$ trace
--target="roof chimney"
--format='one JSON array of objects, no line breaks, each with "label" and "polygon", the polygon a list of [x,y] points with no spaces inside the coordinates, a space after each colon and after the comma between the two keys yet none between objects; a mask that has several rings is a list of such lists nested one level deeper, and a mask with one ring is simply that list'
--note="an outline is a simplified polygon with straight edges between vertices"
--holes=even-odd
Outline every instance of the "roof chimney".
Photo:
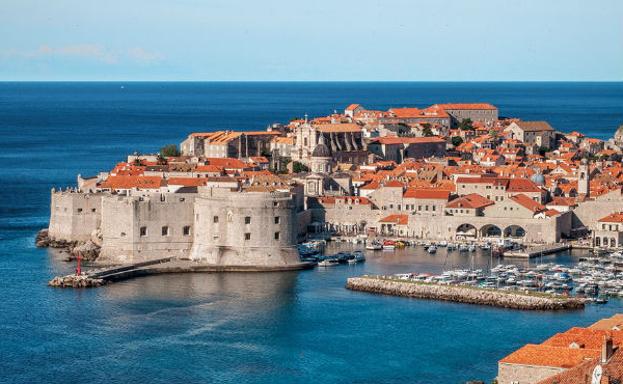
[{"label": "roof chimney", "polygon": [[611,336],[609,335],[604,335],[601,353],[601,363],[604,364],[608,362],[608,361],[612,356],[614,352],[613,341]]}]

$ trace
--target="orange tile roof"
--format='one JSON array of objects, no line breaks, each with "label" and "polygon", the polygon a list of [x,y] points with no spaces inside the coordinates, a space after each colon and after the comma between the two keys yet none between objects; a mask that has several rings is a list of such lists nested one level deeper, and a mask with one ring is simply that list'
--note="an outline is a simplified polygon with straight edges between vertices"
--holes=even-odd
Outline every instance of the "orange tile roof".
[{"label": "orange tile roof", "polygon": [[553,367],[564,368],[570,368],[582,363],[588,359],[597,358],[600,354],[600,350],[577,349],[530,344],[527,344],[499,361],[500,363],[524,365]]},{"label": "orange tile roof", "polygon": [[350,111],[354,111],[356,109],[361,107],[361,105],[359,104],[351,104],[345,108],[347,109],[345,110]]},{"label": "orange tile roof", "polygon": [[540,212],[546,210],[544,206],[527,196],[523,194],[519,194],[510,197],[510,199],[514,201],[520,205],[528,209],[534,213]]},{"label": "orange tile roof", "polygon": [[378,137],[370,141],[375,142],[385,145],[392,144],[407,144],[430,143],[445,143],[445,140],[442,138],[437,136],[423,137],[394,137],[387,136],[383,137]]},{"label": "orange tile roof", "polygon": [[602,218],[598,220],[598,222],[602,222],[619,223],[623,223],[623,212],[615,212]]},{"label": "orange tile roof", "polygon": [[351,133],[361,132],[361,128],[359,125],[350,123],[345,123],[343,124],[320,124],[316,126],[316,129],[321,132],[328,133],[344,133],[353,132]]},{"label": "orange tile roof", "polygon": [[486,207],[495,204],[494,202],[478,194],[475,193],[467,195],[455,199],[449,202],[446,206],[448,208],[465,208],[478,209]]},{"label": "orange tile roof", "polygon": [[532,181],[528,179],[524,178],[511,178],[508,184],[507,191],[512,193],[529,192],[542,192],[542,190]]},{"label": "orange tile roof", "polygon": [[140,189],[158,189],[165,184],[162,177],[158,176],[109,176],[106,180],[99,184],[100,188],[107,189],[131,189],[135,188]]},{"label": "orange tile roof", "polygon": [[207,178],[196,178],[188,177],[190,178],[178,177],[174,177],[176,178],[171,178],[167,179],[167,184],[170,185],[180,185],[188,187],[195,186],[202,186],[206,185],[207,181]]},{"label": "orange tile roof", "polygon": [[409,219],[408,215],[402,214],[392,214],[379,220],[380,223],[390,223],[398,225],[408,225],[408,221]]},{"label": "orange tile roof", "polygon": [[403,198],[428,199],[438,199],[447,201],[449,197],[450,193],[449,191],[445,190],[427,189],[423,189],[409,188],[403,193]]},{"label": "orange tile roof", "polygon": [[444,104],[436,104],[440,107],[444,109],[457,110],[497,110],[498,108],[488,103],[448,103]]}]

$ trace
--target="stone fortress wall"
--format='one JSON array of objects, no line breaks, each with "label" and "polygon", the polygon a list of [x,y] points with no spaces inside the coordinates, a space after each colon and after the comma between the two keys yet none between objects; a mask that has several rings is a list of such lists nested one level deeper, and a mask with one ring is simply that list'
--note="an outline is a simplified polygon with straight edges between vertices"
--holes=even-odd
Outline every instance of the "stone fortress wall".
[{"label": "stone fortress wall", "polygon": [[51,196],[49,232],[49,237],[54,240],[75,241],[89,241],[92,235],[101,225],[101,205],[103,193],[83,193],[72,190],[60,191],[53,190],[51,192]]},{"label": "stone fortress wall", "polygon": [[191,259],[214,265],[275,267],[293,265],[300,263],[296,247],[298,226],[294,200],[290,192],[243,192],[214,188],[199,188],[199,195],[196,200],[194,221],[195,231],[194,241],[190,256]]}]

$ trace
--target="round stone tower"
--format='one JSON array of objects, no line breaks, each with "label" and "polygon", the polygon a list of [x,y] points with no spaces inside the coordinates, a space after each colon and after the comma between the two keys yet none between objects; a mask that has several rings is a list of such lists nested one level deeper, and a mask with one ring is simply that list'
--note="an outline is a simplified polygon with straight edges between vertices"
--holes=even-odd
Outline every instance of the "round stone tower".
[{"label": "round stone tower", "polygon": [[195,201],[194,240],[190,255],[190,259],[226,270],[277,270],[302,268],[306,265],[301,263],[296,246],[297,222],[293,196],[288,192],[258,192],[236,191],[220,188],[200,188],[199,195]]}]

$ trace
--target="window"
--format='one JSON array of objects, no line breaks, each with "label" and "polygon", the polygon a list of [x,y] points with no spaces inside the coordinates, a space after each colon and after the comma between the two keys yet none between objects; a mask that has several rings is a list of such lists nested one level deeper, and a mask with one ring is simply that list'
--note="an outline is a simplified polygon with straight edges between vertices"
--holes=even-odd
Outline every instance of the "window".
[{"label": "window", "polygon": [[167,226],[162,226],[161,231],[162,236],[169,236],[169,227]]},{"label": "window", "polygon": [[214,216],[213,219],[213,223],[217,223],[219,222],[219,218],[218,216]]},{"label": "window", "polygon": [[251,217],[247,216],[246,216],[244,220],[245,224],[250,224],[251,222]]},{"label": "window", "polygon": [[96,212],[96,208],[92,208],[91,211],[92,212]]},{"label": "window", "polygon": [[78,208],[77,211],[79,213],[80,213],[84,210],[82,208]]},{"label": "window", "polygon": [[280,233],[279,232],[275,232],[274,234],[274,238],[275,240],[279,240],[280,236]]},{"label": "window", "polygon": [[183,229],[183,236],[189,236],[191,232],[191,227],[189,226],[184,226]]},{"label": "window", "polygon": [[279,224],[280,222],[280,218],[279,216],[275,216],[274,219],[274,224]]},{"label": "window", "polygon": [[145,226],[141,227],[140,226],[139,234],[140,232],[140,237],[146,237],[147,235],[147,227],[143,227]]},{"label": "window", "polygon": [[245,233],[244,235],[244,239],[246,240],[250,240],[251,238],[251,234],[249,233]]}]

